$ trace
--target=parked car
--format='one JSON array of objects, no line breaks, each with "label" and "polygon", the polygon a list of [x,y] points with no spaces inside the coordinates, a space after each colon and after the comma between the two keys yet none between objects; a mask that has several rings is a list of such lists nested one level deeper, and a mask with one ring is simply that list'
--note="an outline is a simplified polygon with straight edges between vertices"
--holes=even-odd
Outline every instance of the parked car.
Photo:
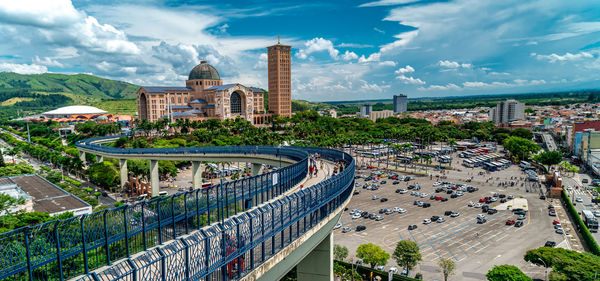
[{"label": "parked car", "polygon": [[435,215],[431,217],[431,221],[437,221],[440,217],[439,216],[435,216]]},{"label": "parked car", "polygon": [[525,220],[526,218],[526,216],[524,215],[519,215],[517,218],[517,220]]},{"label": "parked car", "polygon": [[476,203],[474,206],[474,208],[481,208],[483,205],[480,203]]},{"label": "parked car", "polygon": [[556,216],[556,212],[554,210],[550,210],[552,211],[549,211],[549,216]]},{"label": "parked car", "polygon": [[396,185],[400,183],[401,182],[397,181],[395,181],[391,184]]},{"label": "parked car", "polygon": [[443,197],[443,198],[439,201],[444,202],[448,201],[448,198]]},{"label": "parked car", "polygon": [[511,225],[515,224],[515,220],[509,219],[508,219],[505,224],[507,225]]},{"label": "parked car", "polygon": [[385,269],[385,266],[381,265],[379,266],[377,266],[376,269],[382,271],[386,270]]},{"label": "parked car", "polygon": [[559,220],[558,219],[554,219],[556,220],[553,220],[553,225],[557,225],[561,224]]},{"label": "parked car", "polygon": [[416,225],[412,224],[414,225],[409,225],[408,228],[408,230],[412,230],[417,229],[417,225]]},{"label": "parked car", "polygon": [[342,223],[337,223],[334,227],[334,229],[338,229],[338,228],[342,227]]},{"label": "parked car", "polygon": [[381,197],[380,202],[386,202],[389,200],[386,198],[382,198]]},{"label": "parked car", "polygon": [[366,230],[366,226],[362,225],[358,225],[357,227],[356,225],[356,230],[357,232],[361,231]]},{"label": "parked car", "polygon": [[423,203],[422,207],[425,208],[427,208],[431,206],[431,204],[429,203]]},{"label": "parked car", "polygon": [[580,202],[579,203],[583,202],[583,201],[582,197],[577,197],[576,200],[576,202]]},{"label": "parked car", "polygon": [[456,212],[452,212],[450,216],[453,217],[457,217],[461,214],[460,213]]},{"label": "parked car", "polygon": [[379,199],[379,196],[374,195],[372,198],[372,200],[376,200]]},{"label": "parked car", "polygon": [[391,267],[389,270],[389,272],[393,274],[397,274],[398,273],[398,269],[395,267]]},{"label": "parked car", "polygon": [[491,215],[494,214],[498,212],[498,210],[494,209],[489,209],[487,213],[489,214],[487,215]]},{"label": "parked car", "polygon": [[429,219],[424,219],[423,222],[423,224],[430,224],[432,221]]},{"label": "parked car", "polygon": [[343,233],[346,233],[351,231],[350,227],[343,227],[342,230]]},{"label": "parked car", "polygon": [[468,207],[473,207],[475,205],[474,202],[470,201],[468,203]]},{"label": "parked car", "polygon": [[440,223],[445,222],[445,218],[441,217],[437,219],[437,223]]},{"label": "parked car", "polygon": [[445,211],[444,214],[446,216],[448,216],[452,214],[454,212],[450,211]]},{"label": "parked car", "polygon": [[556,242],[550,241],[546,241],[545,245],[543,246],[548,247],[554,247],[556,246]]},{"label": "parked car", "polygon": [[515,223],[515,227],[521,227],[523,225],[523,221],[518,221]]}]

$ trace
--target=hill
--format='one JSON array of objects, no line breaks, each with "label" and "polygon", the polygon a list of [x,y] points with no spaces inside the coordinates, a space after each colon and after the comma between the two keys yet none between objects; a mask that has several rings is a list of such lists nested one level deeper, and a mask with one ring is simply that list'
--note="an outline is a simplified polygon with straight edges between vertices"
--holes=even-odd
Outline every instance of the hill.
[{"label": "hill", "polygon": [[40,74],[30,74],[28,75],[9,72],[1,72],[0,75],[0,114],[7,115],[11,115],[20,111],[27,114],[36,113],[62,106],[76,104],[96,104],[105,100],[126,99],[133,99],[139,87],[125,82],[107,79],[85,74],[79,74],[71,75],[50,73]]}]

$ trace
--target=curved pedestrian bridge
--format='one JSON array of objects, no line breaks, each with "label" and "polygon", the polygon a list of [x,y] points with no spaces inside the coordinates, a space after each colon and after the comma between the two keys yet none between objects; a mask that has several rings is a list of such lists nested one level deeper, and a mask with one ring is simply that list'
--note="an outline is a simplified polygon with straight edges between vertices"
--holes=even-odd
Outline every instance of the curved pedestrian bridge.
[{"label": "curved pedestrian bridge", "polygon": [[[279,168],[269,173],[255,175],[203,189],[199,188],[167,197],[157,197],[150,200],[68,219],[19,229],[0,235],[0,280],[273,280],[278,280],[296,265],[299,280],[332,280],[332,229],[351,196],[354,183],[354,159],[348,154],[335,150],[307,147],[280,147],[258,146],[175,148],[122,149],[101,145],[116,138],[112,137],[85,140],[77,143],[78,149],[83,153],[118,159],[126,163],[127,159],[169,160],[210,161],[204,159],[240,159],[234,161],[273,165]],[[346,167],[339,173],[314,185],[299,188],[307,177],[311,154],[342,165]]]}]

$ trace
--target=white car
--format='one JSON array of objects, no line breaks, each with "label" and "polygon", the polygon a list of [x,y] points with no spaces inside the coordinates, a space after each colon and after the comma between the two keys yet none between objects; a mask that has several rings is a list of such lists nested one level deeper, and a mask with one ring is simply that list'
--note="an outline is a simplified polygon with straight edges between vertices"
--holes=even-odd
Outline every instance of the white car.
[{"label": "white car", "polygon": [[353,216],[352,214],[352,219],[357,219],[361,218],[361,215],[359,214],[354,214]]},{"label": "white car", "polygon": [[600,211],[594,211],[593,214],[595,217],[600,217]]},{"label": "white car", "polygon": [[398,213],[405,213],[408,211],[406,209],[400,208],[398,211]]},{"label": "white car", "polygon": [[376,200],[379,199],[379,196],[374,195],[372,198],[372,200]]},{"label": "white car", "polygon": [[485,218],[485,215],[481,214],[478,214],[477,216],[478,220],[480,217],[481,219]]},{"label": "white car", "polygon": [[385,266],[381,265],[379,266],[377,266],[376,269],[382,271],[386,270],[385,269]]},{"label": "white car", "polygon": [[346,233],[351,231],[350,227],[343,227],[342,230],[343,233]]},{"label": "white car", "polygon": [[337,223],[334,227],[334,229],[338,229],[338,228],[342,227],[342,223]]},{"label": "white car", "polygon": [[430,224],[431,222],[431,220],[429,219],[424,219],[423,222],[423,224]]},{"label": "white car", "polygon": [[453,212],[453,214],[452,212],[450,216],[453,217],[457,217],[461,214],[457,212]]},{"label": "white car", "polygon": [[391,210],[394,212],[398,212],[399,213],[401,209],[402,208],[396,207],[395,207]]},{"label": "white car", "polygon": [[473,206],[476,208],[481,208],[482,206],[482,204],[481,203],[477,203]]},{"label": "white car", "polygon": [[468,203],[468,207],[474,207],[475,203],[473,201],[469,201]]},{"label": "white car", "polygon": [[576,202],[583,202],[583,199],[581,197],[577,197],[576,200]]},{"label": "white car", "polygon": [[494,197],[493,197],[489,199],[491,200],[489,201],[494,202],[498,200]]},{"label": "white car", "polygon": [[389,270],[389,272],[393,273],[391,274],[396,274],[398,273],[398,269],[394,267],[391,267]]},{"label": "white car", "polygon": [[445,218],[444,217],[440,217],[437,219],[437,223],[440,223],[445,222]]},{"label": "white car", "polygon": [[433,186],[438,186],[442,184],[441,182],[437,182],[433,183]]},{"label": "white car", "polygon": [[401,189],[399,192],[399,193],[404,194],[408,192],[409,191],[405,189]]},{"label": "white car", "polygon": [[430,195],[427,193],[421,193],[420,196],[421,198],[425,198],[426,197]]}]

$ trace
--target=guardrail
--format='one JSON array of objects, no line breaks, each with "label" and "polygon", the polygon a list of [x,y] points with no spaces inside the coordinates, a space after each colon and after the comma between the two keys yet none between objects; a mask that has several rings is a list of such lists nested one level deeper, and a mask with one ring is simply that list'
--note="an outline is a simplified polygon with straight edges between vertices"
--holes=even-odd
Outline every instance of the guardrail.
[{"label": "guardrail", "polygon": [[[354,179],[354,162],[350,156],[342,152],[318,148],[249,146],[230,148],[212,148],[200,147],[191,151],[212,151],[209,153],[259,153],[283,155],[293,158],[303,157],[296,163],[271,172],[218,185],[206,189],[190,191],[148,201],[76,217],[64,221],[59,220],[35,226],[22,228],[0,235],[0,280],[62,280],[88,273],[93,270],[111,264],[112,261],[128,257],[216,222],[225,221],[216,225],[223,227],[236,221],[229,219],[225,222],[226,217],[231,216],[279,196],[300,182],[307,175],[308,159],[309,153],[319,153],[325,158],[335,161],[343,161],[353,168],[346,170],[345,175],[352,171],[351,179],[347,176],[342,179],[346,181]],[[105,146],[79,142],[77,146],[84,146],[89,149],[104,150]],[[118,153],[146,153],[146,151],[122,149]],[[328,182],[328,187],[335,182],[338,188],[342,174],[335,176],[335,181]],[[205,231],[200,231],[196,236],[205,234],[214,231],[214,226]],[[269,205],[275,210],[282,202]],[[313,196],[314,189],[303,196]],[[268,236],[270,232],[263,232],[262,235]],[[211,267],[207,274],[216,269]],[[151,153],[157,153],[155,148]],[[308,208],[307,203],[301,203]],[[243,215],[250,216],[250,212]]]},{"label": "guardrail", "polygon": [[315,185],[241,214],[177,240],[167,245],[155,248],[133,258],[129,258],[98,273],[92,273],[77,279],[86,281],[133,280],[234,280],[241,278],[319,223],[340,206],[351,196],[354,183],[354,161],[349,155],[342,152],[331,150],[304,148],[313,153],[318,153],[336,161],[342,161],[348,166],[340,174]]}]

